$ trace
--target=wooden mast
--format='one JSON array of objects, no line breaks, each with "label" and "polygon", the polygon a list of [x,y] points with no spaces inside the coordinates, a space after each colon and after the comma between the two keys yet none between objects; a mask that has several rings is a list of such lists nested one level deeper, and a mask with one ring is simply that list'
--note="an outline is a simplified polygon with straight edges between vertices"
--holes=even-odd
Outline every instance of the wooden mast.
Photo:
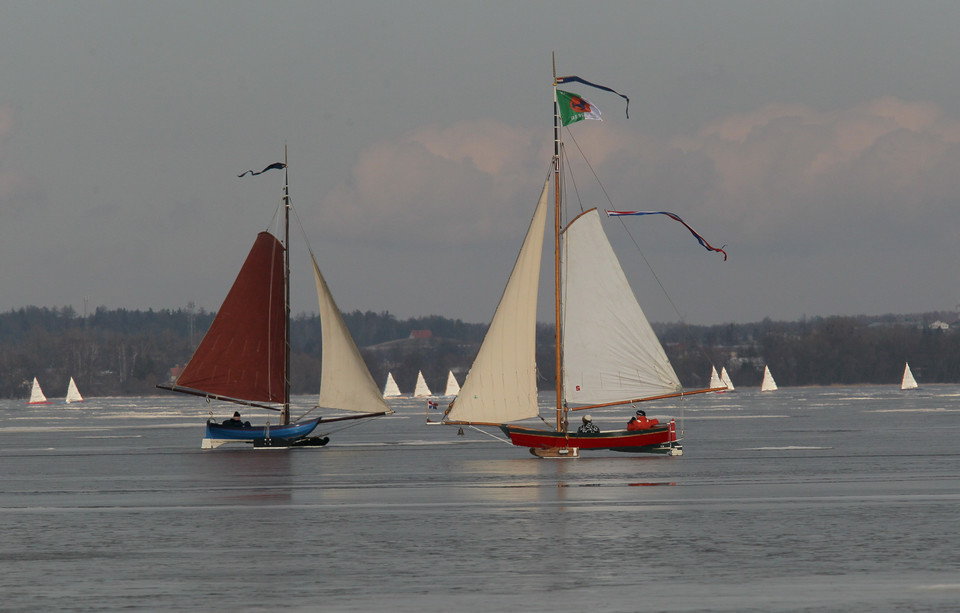
[{"label": "wooden mast", "polygon": [[554,124],[554,178],[555,200],[555,227],[554,231],[555,245],[554,253],[555,283],[555,339],[556,373],[555,377],[556,393],[556,428],[558,432],[565,429],[563,416],[561,320],[560,285],[561,276],[560,265],[560,237],[561,219],[560,196],[560,121],[557,88],[555,60],[555,54],[553,54]]},{"label": "wooden mast", "polygon": [[289,220],[289,185],[287,155],[287,146],[285,142],[284,149],[284,166],[285,174],[283,190],[284,224],[284,312],[285,319],[284,347],[284,398],[280,418],[280,425],[288,425],[290,421],[290,318],[290,243]]}]

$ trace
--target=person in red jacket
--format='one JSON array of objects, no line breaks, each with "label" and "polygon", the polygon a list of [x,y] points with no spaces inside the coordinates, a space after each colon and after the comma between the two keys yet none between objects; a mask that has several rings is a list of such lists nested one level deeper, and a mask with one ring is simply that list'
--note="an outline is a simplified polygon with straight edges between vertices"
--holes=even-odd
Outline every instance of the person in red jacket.
[{"label": "person in red jacket", "polygon": [[635,414],[628,423],[627,428],[628,431],[632,431],[648,429],[659,423],[659,420],[655,419],[648,419],[645,414],[645,411],[638,409]]}]

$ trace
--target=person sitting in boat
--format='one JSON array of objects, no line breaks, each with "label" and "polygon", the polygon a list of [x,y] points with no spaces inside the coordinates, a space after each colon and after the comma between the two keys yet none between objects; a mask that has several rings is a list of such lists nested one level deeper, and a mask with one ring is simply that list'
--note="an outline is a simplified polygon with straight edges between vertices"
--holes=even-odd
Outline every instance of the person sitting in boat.
[{"label": "person sitting in boat", "polygon": [[250,427],[249,421],[245,422],[241,420],[241,415],[238,411],[234,413],[233,418],[222,421],[222,425],[230,426],[245,427]]},{"label": "person sitting in boat", "polygon": [[645,411],[638,409],[635,414],[628,423],[627,428],[628,431],[632,431],[648,429],[658,424],[660,420],[654,419],[648,419],[646,416]]},{"label": "person sitting in boat", "polygon": [[582,425],[578,427],[577,433],[584,434],[595,434],[600,432],[599,428],[594,424],[592,423],[592,419],[590,415],[585,415],[582,419]]}]

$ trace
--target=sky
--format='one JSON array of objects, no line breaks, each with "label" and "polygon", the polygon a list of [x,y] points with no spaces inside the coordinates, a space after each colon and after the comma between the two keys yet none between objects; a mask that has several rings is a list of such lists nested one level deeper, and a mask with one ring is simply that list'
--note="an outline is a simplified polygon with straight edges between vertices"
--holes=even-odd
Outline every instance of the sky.
[{"label": "sky", "polygon": [[[581,86],[567,86],[601,108],[603,119],[570,125],[567,150],[582,149],[592,169],[571,166],[583,207],[674,211],[729,257],[705,251],[682,226],[664,217],[604,219],[606,229],[649,320],[709,325],[822,316],[955,310],[960,300],[960,46],[960,4],[952,1],[725,2],[423,1],[170,1],[0,2],[0,313],[27,306],[125,309],[219,308],[257,233],[271,226],[284,180],[280,171],[240,179],[236,175],[280,160],[288,147],[290,191],[299,222],[342,311],[388,311],[400,319],[435,314],[471,322],[489,322],[521,243],[553,155],[552,53],[560,75],[575,74],[629,95],[629,119],[620,97]],[[306,251],[297,228],[292,248],[294,313],[318,311]],[[594,187],[594,171],[611,201]]]}]

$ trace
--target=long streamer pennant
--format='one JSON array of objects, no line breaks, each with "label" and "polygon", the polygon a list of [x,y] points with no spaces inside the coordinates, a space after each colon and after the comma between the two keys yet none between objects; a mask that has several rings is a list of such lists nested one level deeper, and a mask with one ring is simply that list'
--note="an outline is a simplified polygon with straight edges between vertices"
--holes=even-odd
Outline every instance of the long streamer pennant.
[{"label": "long streamer pennant", "polygon": [[629,118],[629,97],[620,93],[613,89],[605,86],[593,83],[574,75],[569,76],[557,77],[556,84],[577,82],[595,88],[613,93],[623,98],[626,102],[626,117]]},{"label": "long streamer pennant", "polygon": [[684,225],[693,235],[703,247],[710,251],[722,253],[726,262],[727,254],[723,248],[725,245],[721,248],[716,248],[712,246],[698,233],[681,218],[674,213],[662,211],[619,211],[605,210],[606,214],[610,217],[627,216],[656,215],[665,215]]},{"label": "long streamer pennant", "polygon": [[268,166],[262,170],[258,172],[251,170],[246,171],[238,176],[242,178],[247,175],[254,176],[262,174],[270,170],[275,169],[281,169],[286,167],[286,164],[281,162],[277,162]]}]

